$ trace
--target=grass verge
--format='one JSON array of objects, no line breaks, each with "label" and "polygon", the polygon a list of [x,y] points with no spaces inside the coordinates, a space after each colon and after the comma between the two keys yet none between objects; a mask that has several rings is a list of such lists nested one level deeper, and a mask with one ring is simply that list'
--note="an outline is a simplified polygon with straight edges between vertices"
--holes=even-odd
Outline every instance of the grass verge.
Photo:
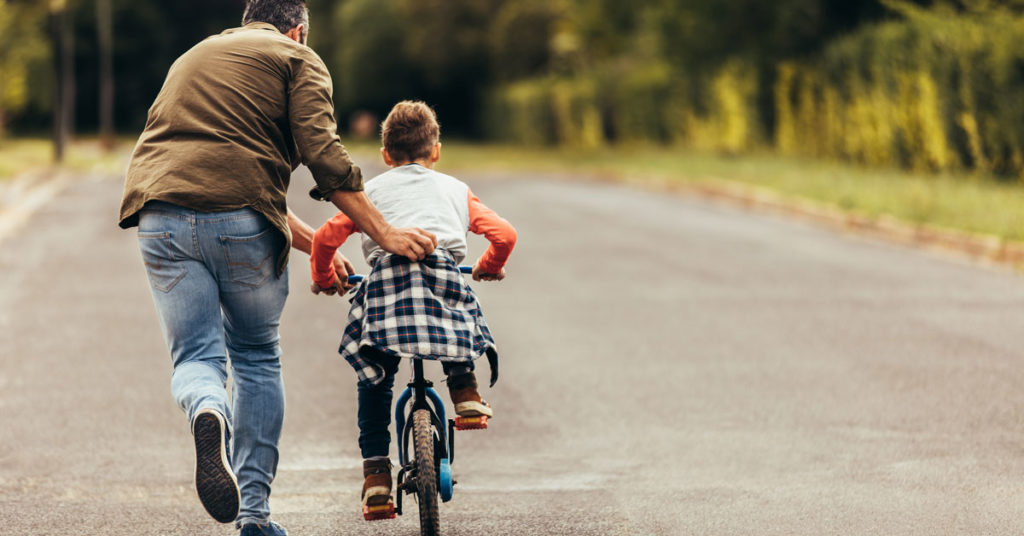
[{"label": "grass verge", "polygon": [[98,140],[85,138],[78,140],[71,144],[66,153],[65,161],[58,166],[53,160],[53,147],[50,140],[38,138],[0,138],[0,183],[27,172],[37,170],[55,170],[64,169],[79,172],[100,172],[115,173],[120,172],[124,164],[124,157],[135,139],[119,139],[112,151],[103,151]]},{"label": "grass verge", "polygon": [[887,169],[871,169],[834,162],[788,158],[766,154],[731,157],[660,147],[614,147],[601,150],[556,150],[446,142],[439,170],[482,170],[568,174],[609,178],[642,185],[742,185],[765,189],[793,199],[808,200],[868,218],[888,216],[912,225],[921,225],[995,236],[1009,241],[1024,241],[1024,185],[984,176],[961,174],[938,175]]},{"label": "grass verge", "polygon": [[[927,174],[888,169],[873,169],[826,161],[790,158],[767,154],[734,157],[661,147],[614,147],[598,150],[526,148],[515,146],[446,141],[438,169],[458,175],[460,171],[557,174],[610,179],[641,185],[742,185],[767,190],[792,199],[808,200],[867,218],[888,216],[911,225],[921,225],[995,236],[1007,241],[1024,242],[1024,185],[985,176],[962,174]],[[104,152],[96,139],[83,138],[72,144],[61,167],[54,164],[49,139],[0,139],[0,182],[34,169],[65,169],[81,172],[119,173],[123,170],[125,157],[135,139],[121,138],[113,151]],[[349,147],[358,159],[379,158],[377,143],[354,143]]]}]

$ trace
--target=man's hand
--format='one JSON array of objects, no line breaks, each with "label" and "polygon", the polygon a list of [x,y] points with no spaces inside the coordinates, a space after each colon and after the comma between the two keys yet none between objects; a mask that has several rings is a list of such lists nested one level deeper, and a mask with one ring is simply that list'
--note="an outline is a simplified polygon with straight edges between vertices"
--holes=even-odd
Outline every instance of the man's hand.
[{"label": "man's hand", "polygon": [[501,281],[506,277],[506,273],[503,267],[497,274],[491,274],[483,272],[479,264],[475,264],[473,268],[472,275],[473,280],[478,281]]},{"label": "man's hand", "polygon": [[437,245],[436,235],[418,228],[400,228],[388,227],[378,244],[381,248],[390,253],[403,256],[413,261],[421,260],[433,252]]},{"label": "man's hand", "polygon": [[330,192],[329,199],[356,224],[361,231],[375,241],[381,248],[390,253],[404,256],[413,261],[421,260],[434,251],[437,245],[436,236],[421,229],[413,228],[395,228],[386,222],[382,215],[362,191],[339,191]]}]

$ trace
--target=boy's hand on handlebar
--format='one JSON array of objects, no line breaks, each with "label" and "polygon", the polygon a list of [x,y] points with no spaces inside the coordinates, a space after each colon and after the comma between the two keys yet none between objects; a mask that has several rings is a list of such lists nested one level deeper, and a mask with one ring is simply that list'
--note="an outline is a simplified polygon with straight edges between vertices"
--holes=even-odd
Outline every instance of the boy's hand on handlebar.
[{"label": "boy's hand on handlebar", "polygon": [[325,288],[314,282],[311,285],[311,293],[318,295],[322,293],[331,296],[339,293],[340,287],[337,278],[334,283],[329,287]]},{"label": "boy's hand on handlebar", "polygon": [[507,276],[504,267],[496,274],[485,273],[481,268],[479,264],[473,266],[472,277],[474,281],[501,281]]},{"label": "boy's hand on handlebar", "polygon": [[386,251],[393,254],[401,255],[413,261],[421,260],[433,252],[437,245],[436,235],[418,228],[390,228],[379,245]]},{"label": "boy's hand on handlebar", "polygon": [[332,263],[335,277],[331,285],[327,287],[323,287],[314,281],[311,286],[312,293],[318,295],[322,293],[331,296],[336,294],[343,295],[349,290],[354,288],[355,284],[348,281],[348,276],[355,274],[355,269],[347,259],[341,253],[335,253]]},{"label": "boy's hand on handlebar", "polygon": [[355,283],[349,283],[348,277],[355,274],[355,270],[351,263],[340,253],[336,253],[333,259],[333,266],[336,277],[334,288],[338,289],[342,294],[355,287]]}]

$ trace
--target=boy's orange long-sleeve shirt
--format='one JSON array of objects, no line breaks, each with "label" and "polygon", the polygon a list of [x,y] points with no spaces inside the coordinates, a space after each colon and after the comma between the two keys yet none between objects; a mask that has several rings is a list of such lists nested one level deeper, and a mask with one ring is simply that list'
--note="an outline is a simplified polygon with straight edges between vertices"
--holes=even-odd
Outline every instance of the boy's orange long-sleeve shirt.
[{"label": "boy's orange long-sleeve shirt", "polygon": [[[485,236],[491,245],[476,263],[487,274],[498,274],[506,263],[517,239],[517,235],[513,226],[485,205],[467,187],[468,231]],[[333,266],[333,260],[336,250],[353,234],[360,232],[356,224],[343,213],[339,212],[315,232],[310,258],[313,281],[322,288],[328,288],[334,285],[336,276]],[[372,192],[368,184],[368,193],[372,196]],[[431,228],[423,228],[433,232]]]}]

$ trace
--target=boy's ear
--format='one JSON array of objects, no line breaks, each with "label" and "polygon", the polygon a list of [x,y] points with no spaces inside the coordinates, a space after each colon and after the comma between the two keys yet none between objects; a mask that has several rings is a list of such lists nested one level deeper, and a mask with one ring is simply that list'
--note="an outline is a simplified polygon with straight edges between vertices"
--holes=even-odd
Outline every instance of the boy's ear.
[{"label": "boy's ear", "polygon": [[437,142],[433,148],[431,153],[430,160],[433,164],[439,161],[441,154],[441,143]]},{"label": "boy's ear", "polygon": [[381,153],[384,161],[387,166],[394,166],[394,164],[393,160],[390,155],[386,149],[386,148],[382,147],[381,149]]}]

